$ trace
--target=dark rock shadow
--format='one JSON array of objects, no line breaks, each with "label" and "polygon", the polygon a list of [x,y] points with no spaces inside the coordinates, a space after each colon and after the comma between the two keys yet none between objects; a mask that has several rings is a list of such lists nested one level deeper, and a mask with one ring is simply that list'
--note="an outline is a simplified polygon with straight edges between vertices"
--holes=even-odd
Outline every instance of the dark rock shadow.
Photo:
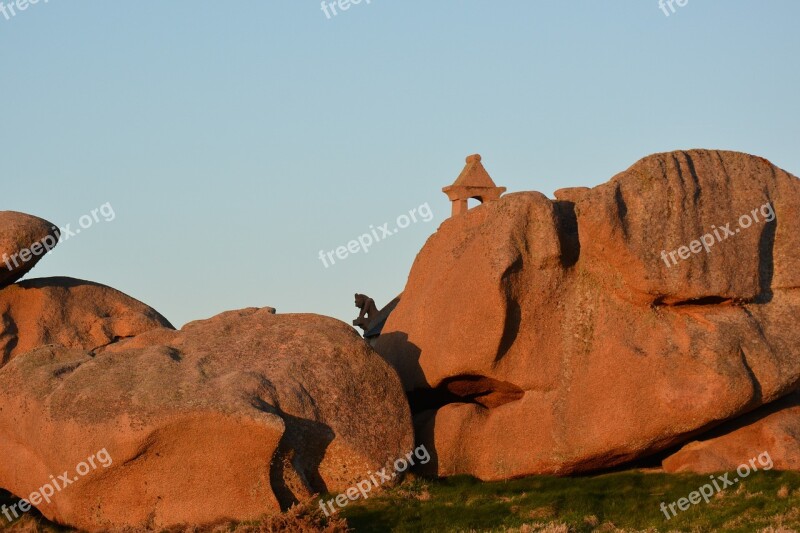
[{"label": "dark rock shadow", "polygon": [[108,287],[104,285],[96,282],[67,277],[59,277],[33,278],[20,281],[15,284],[23,288],[35,288],[40,289],[49,287],[66,288],[73,288],[81,286]]},{"label": "dark rock shadow", "polygon": [[[446,390],[437,390],[430,387],[419,362],[421,350],[418,346],[408,340],[408,334],[404,332],[393,332],[380,335],[375,348],[381,357],[398,372],[405,389],[411,412],[415,439],[415,448],[423,444],[431,458],[425,465],[418,464],[411,468],[413,472],[428,477],[435,477],[438,471],[438,456],[434,443],[434,423],[436,411],[442,405],[462,400],[456,395]],[[426,385],[409,390],[407,386],[411,383],[422,383]]]},{"label": "dark rock shadow", "polygon": [[501,282],[501,286],[505,287],[505,298],[506,302],[505,317],[502,336],[499,344],[495,362],[499,361],[506,356],[516,340],[519,333],[522,317],[522,312],[518,300],[516,289],[518,285],[518,279],[522,272],[524,263],[521,255],[506,269],[502,276]]},{"label": "dark rock shadow", "polygon": [[260,410],[281,417],[285,424],[285,430],[272,461],[270,472],[270,480],[272,488],[282,510],[286,510],[305,499],[307,495],[296,492],[299,487],[289,487],[286,480],[296,477],[312,492],[321,494],[328,493],[328,488],[319,472],[319,468],[328,447],[335,437],[333,430],[325,424],[292,416],[258,398],[254,402],[254,407]]},{"label": "dark rock shadow", "polygon": [[469,404],[476,404],[486,409],[492,409],[520,399],[524,396],[524,391],[514,384],[479,375],[464,374],[444,379],[441,384],[435,388],[417,389],[408,393],[412,416],[431,410],[437,410],[446,405],[456,403]]},{"label": "dark rock shadow", "polygon": [[772,284],[774,272],[774,245],[778,219],[776,214],[774,219],[767,223],[761,234],[759,242],[759,279],[760,295],[756,298],[755,303],[769,303],[773,298]]},{"label": "dark rock shadow", "polygon": [[557,216],[556,226],[561,254],[561,263],[564,268],[568,268],[574,266],[577,262],[580,256],[580,245],[578,225],[574,201],[558,200],[554,202]]},{"label": "dark rock shadow", "polygon": [[628,218],[627,220],[628,209],[621,188],[621,186],[618,182],[615,191],[615,203],[617,207],[618,216],[625,240],[629,237]]},{"label": "dark rock shadow", "polygon": [[11,359],[11,355],[17,346],[19,341],[19,332],[17,324],[14,321],[8,314],[3,314],[0,318],[0,325],[3,329],[0,329],[0,338],[5,337],[11,337],[0,354],[0,368],[6,365]]},{"label": "dark rock shadow", "polygon": [[408,340],[408,334],[404,332],[392,332],[379,336],[373,348],[399,375],[405,388],[410,383],[428,383],[419,362],[421,355],[420,348]]},{"label": "dark rock shadow", "polygon": [[435,446],[435,423],[436,409],[431,409],[419,413],[413,416],[413,423],[415,434],[415,448],[424,445],[425,449],[430,457],[430,460],[424,464],[419,463],[412,468],[413,473],[429,478],[437,478],[439,469],[438,465],[439,463],[438,453]]},{"label": "dark rock shadow", "polygon": [[0,530],[6,530],[3,528],[10,528],[15,531],[12,526],[25,517],[33,518],[37,522],[37,526],[46,526],[46,530],[44,527],[36,527],[36,529],[24,528],[19,531],[43,531],[64,532],[73,530],[51,522],[45,518],[36,507],[31,507],[28,511],[24,513],[18,508],[14,508],[17,514],[16,517],[11,508],[22,499],[3,489],[0,489],[0,508],[7,512],[11,519],[10,523],[5,513],[0,514]]}]

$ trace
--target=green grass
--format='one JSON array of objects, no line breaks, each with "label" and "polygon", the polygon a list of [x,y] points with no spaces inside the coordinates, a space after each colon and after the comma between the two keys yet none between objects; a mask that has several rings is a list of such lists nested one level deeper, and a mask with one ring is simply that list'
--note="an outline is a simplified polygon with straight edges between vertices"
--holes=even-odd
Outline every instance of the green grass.
[{"label": "green grass", "polygon": [[[355,533],[399,532],[538,531],[550,523],[548,531],[593,532],[629,531],[692,532],[720,531],[750,533],[773,527],[777,531],[800,530],[800,473],[770,471],[751,474],[746,480],[724,490],[707,504],[702,501],[668,521],[660,509],[661,502],[671,503],[689,495],[710,480],[707,475],[674,475],[630,471],[593,476],[568,478],[532,477],[504,482],[483,483],[467,476],[434,481],[411,477],[395,488],[345,507],[340,514]],[[6,531],[65,531],[36,516],[28,516]],[[266,522],[261,526],[242,528],[232,525],[214,531],[292,531],[298,529],[277,527]],[[315,500],[307,504],[301,514],[321,516]],[[0,504],[9,501],[0,494]],[[327,531],[341,531],[338,527]]]},{"label": "green grass", "polygon": [[534,477],[504,482],[482,483],[472,478],[460,477],[438,481],[410,480],[382,495],[352,504],[341,512],[357,533],[429,531],[501,531],[552,522],[569,525],[570,531],[583,532],[620,529],[666,531],[724,531],[748,533],[772,526],[777,527],[800,528],[800,473],[768,472],[752,474],[744,481],[724,491],[707,504],[703,501],[667,521],[660,509],[661,502],[670,503],[688,495],[710,480],[707,475],[676,475],[623,472],[590,477],[568,478]]}]

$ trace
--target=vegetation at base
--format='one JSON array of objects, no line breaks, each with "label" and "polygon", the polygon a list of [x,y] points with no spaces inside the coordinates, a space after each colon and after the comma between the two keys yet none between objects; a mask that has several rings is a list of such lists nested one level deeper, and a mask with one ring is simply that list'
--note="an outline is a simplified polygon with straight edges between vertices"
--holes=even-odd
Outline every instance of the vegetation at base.
[{"label": "vegetation at base", "polygon": [[708,505],[703,501],[667,521],[660,507],[662,502],[669,504],[687,496],[710,480],[708,475],[682,475],[627,471],[594,476],[565,478],[531,477],[503,482],[484,483],[469,477],[457,477],[436,481],[409,478],[400,486],[367,500],[353,503],[341,512],[356,533],[437,531],[442,532],[495,531],[566,531],[579,533],[614,531],[692,532],[721,531],[748,533],[756,531],[784,531],[800,530],[800,472],[758,472],[713,497]]},{"label": "vegetation at base", "polygon": [[[351,531],[358,533],[409,532],[516,532],[520,533],[693,532],[787,533],[800,530],[800,472],[758,472],[714,496],[708,504],[703,501],[667,520],[660,508],[662,502],[668,504],[687,497],[711,480],[707,475],[680,475],[627,471],[593,476],[562,478],[536,476],[502,482],[484,483],[469,477],[457,477],[441,480],[431,480],[410,476],[399,486],[364,500],[350,503],[336,517],[326,518],[318,508],[318,499],[307,502],[282,515],[269,517],[259,522],[170,529],[168,533],[188,532],[197,533],[315,532],[336,533]],[[30,513],[11,526],[0,520],[0,528],[10,533],[33,532],[66,532],[71,530],[57,527],[36,514]],[[17,501],[0,494],[0,505]]]}]

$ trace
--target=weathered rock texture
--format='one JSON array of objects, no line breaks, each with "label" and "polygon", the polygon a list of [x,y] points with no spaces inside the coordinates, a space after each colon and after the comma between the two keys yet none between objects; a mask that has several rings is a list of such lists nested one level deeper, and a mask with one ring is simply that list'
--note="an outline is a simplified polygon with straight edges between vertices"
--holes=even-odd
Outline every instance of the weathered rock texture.
[{"label": "weathered rock texture", "polygon": [[[672,447],[707,429],[795,391],[800,379],[800,330],[795,326],[800,307],[797,228],[800,224],[800,181],[763,159],[739,153],[700,150],[652,155],[597,188],[561,190],[557,202],[537,193],[513,193],[443,223],[416,258],[401,301],[388,320],[375,348],[397,369],[411,398],[419,440],[435,451],[434,470],[438,475],[471,474],[488,481],[532,474],[566,474],[610,467]],[[704,251],[669,267],[659,254],[676,249],[729,222],[734,230],[740,216],[769,203],[775,212],[774,221],[759,214],[759,222]]]},{"label": "weathered rock texture", "polygon": [[[666,472],[692,472],[696,473],[731,472],[755,458],[768,457],[776,470],[800,470],[800,395],[793,394],[723,426],[686,445],[680,450],[663,461],[663,467]],[[756,461],[758,465],[763,461]]]},{"label": "weathered rock texture", "polygon": [[[622,294],[644,303],[660,302],[675,303],[706,298],[749,300],[767,297],[771,289],[800,287],[800,234],[793,225],[800,210],[800,182],[765,159],[731,152],[692,151],[657,155],[643,159],[632,167],[579,199],[576,205],[581,231],[581,254],[588,269]],[[662,251],[672,251],[718,229],[720,235],[725,235],[723,228],[728,222],[734,235],[719,243],[669,268],[663,260],[652,261]],[[757,222],[748,228],[740,228],[737,220],[770,202],[781,211],[777,220],[764,223],[762,212],[756,211]]]},{"label": "weathered rock texture", "polygon": [[42,278],[23,281],[0,289],[0,368],[18,355],[45,345],[58,344],[66,347],[93,350],[123,338],[135,336],[155,328],[172,328],[169,322],[152,308],[112,288],[95,283],[68,278]]},{"label": "weathered rock texture", "polygon": [[53,224],[43,219],[27,214],[11,211],[0,211],[0,288],[15,282],[32,269],[41,258],[45,254],[57,244],[59,236],[59,230]]},{"label": "weathered rock texture", "polygon": [[312,315],[275,315],[273,309],[246,309],[187,324],[182,330],[157,329],[93,352],[50,346],[20,356],[0,370],[0,456],[16,458],[0,465],[0,486],[22,496],[36,490],[53,475],[70,470],[97,450],[106,449],[114,464],[91,472],[39,507],[45,516],[63,524],[94,531],[125,526],[159,529],[182,523],[201,524],[223,519],[250,520],[317,492],[344,490],[414,448],[409,409],[396,373],[348,326],[333,319]]}]

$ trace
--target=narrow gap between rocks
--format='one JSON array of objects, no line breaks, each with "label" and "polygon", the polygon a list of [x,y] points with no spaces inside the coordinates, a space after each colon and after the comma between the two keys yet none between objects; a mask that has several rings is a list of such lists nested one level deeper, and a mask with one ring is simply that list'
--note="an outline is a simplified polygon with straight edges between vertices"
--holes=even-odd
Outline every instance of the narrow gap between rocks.
[{"label": "narrow gap between rocks", "polygon": [[449,404],[460,403],[469,403],[476,404],[488,409],[493,409],[510,402],[518,400],[524,395],[524,390],[510,383],[478,375],[462,375],[446,379],[438,387],[431,389],[417,389],[408,393],[412,414],[416,414],[428,410],[436,410]]}]

